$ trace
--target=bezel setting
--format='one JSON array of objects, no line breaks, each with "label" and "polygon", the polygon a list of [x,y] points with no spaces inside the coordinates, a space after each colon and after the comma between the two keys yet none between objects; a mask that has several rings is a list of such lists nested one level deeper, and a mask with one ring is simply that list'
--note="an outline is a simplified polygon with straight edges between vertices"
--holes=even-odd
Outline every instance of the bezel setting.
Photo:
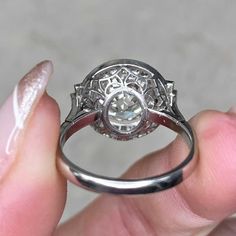
[{"label": "bezel setting", "polygon": [[[159,126],[148,119],[148,112],[150,108],[159,111],[167,111],[172,112],[172,110],[175,94],[174,86],[172,81],[166,81],[155,69],[144,63],[135,60],[125,59],[121,59],[105,63],[98,67],[88,74],[82,83],[75,85],[75,94],[72,94],[72,100],[74,97],[77,111],[72,114],[82,111],[98,111],[98,116],[92,127],[98,132],[111,138],[119,140],[127,140],[143,136],[151,132]],[[119,125],[119,119],[115,117],[111,122],[111,116],[109,116],[109,108],[112,102],[113,101],[113,107],[119,115],[124,117],[124,121],[120,120],[120,128]],[[139,105],[141,111],[139,115],[140,121],[135,120],[137,110],[132,110]],[[117,101],[113,100],[122,93],[126,93]],[[130,120],[125,118],[128,113],[131,116]],[[128,104],[120,104],[122,100]],[[114,125],[114,119],[116,119],[118,123]],[[138,104],[134,104],[135,100]],[[132,124],[132,116],[134,120]],[[127,127],[124,126],[127,122]],[[132,109],[129,111],[128,108]]]},{"label": "bezel setting", "polygon": [[[134,90],[127,87],[122,88],[122,87],[113,92],[107,99],[104,105],[104,107],[102,117],[104,125],[116,135],[121,137],[119,138],[122,139],[127,139],[129,135],[137,132],[142,128],[144,124],[143,124],[146,119],[147,113],[147,108],[146,103],[142,96]],[[125,127],[125,119],[123,119],[123,123],[121,120],[120,128],[115,127],[115,125],[112,125],[111,119],[109,117],[109,109],[114,98],[118,96],[123,93],[134,97],[136,101],[138,106],[140,107],[141,111],[139,114],[140,116],[139,122],[136,125],[131,122],[130,126],[134,126],[132,128],[122,129],[122,127]]]}]

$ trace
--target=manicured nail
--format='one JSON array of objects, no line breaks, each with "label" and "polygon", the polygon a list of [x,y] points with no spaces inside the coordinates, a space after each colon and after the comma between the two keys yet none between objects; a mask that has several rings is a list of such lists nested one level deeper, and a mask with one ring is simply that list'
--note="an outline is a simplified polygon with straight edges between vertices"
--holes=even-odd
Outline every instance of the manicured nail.
[{"label": "manicured nail", "polygon": [[[35,107],[44,93],[49,79],[53,71],[53,67],[51,61],[43,61],[37,65],[19,81],[14,90],[13,93],[5,103],[0,111],[0,126],[4,126],[1,128],[0,141],[0,178],[9,163],[12,162],[11,158],[14,158],[14,154],[17,148],[18,139],[21,132],[26,126],[29,119]],[[2,153],[5,148],[5,154]]]},{"label": "manicured nail", "polygon": [[8,142],[6,148],[6,153],[10,155],[13,151],[15,141],[20,132],[24,127],[26,123],[28,117],[30,116],[31,112],[37,103],[44,92],[48,82],[48,80],[52,73],[52,63],[49,61],[43,61],[34,67],[29,73],[24,76],[16,86],[13,93],[13,113],[15,124],[13,129],[9,137]]}]

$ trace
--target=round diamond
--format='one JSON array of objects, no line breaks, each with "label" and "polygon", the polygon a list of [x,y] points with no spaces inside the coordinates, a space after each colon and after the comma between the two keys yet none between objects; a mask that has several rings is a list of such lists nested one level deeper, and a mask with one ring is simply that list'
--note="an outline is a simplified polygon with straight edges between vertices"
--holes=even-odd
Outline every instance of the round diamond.
[{"label": "round diamond", "polygon": [[114,95],[110,103],[109,102],[108,113],[108,119],[110,123],[114,128],[120,132],[127,133],[125,132],[130,132],[136,129],[140,122],[142,117],[143,110],[139,100],[135,95],[130,92],[124,91],[123,91]]}]

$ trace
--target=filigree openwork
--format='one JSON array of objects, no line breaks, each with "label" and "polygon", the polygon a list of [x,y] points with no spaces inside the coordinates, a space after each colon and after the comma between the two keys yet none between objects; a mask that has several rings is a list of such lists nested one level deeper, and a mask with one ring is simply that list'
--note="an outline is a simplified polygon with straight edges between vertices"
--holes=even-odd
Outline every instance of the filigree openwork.
[{"label": "filigree openwork", "polygon": [[169,94],[165,94],[165,89],[158,80],[153,72],[146,68],[135,64],[121,64],[117,63],[103,68],[90,73],[81,84],[76,85],[76,97],[79,105],[84,111],[99,110],[101,115],[101,116],[93,125],[95,129],[100,133],[107,135],[112,138],[124,140],[142,136],[154,130],[157,126],[157,125],[145,120],[144,114],[147,109],[152,109],[160,111],[167,109],[170,99]]}]

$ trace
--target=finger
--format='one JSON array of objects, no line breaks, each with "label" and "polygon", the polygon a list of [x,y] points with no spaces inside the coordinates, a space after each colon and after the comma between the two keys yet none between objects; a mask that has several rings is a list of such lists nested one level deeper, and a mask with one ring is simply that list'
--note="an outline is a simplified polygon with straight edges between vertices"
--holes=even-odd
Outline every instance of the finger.
[{"label": "finger", "polygon": [[16,87],[13,94],[9,98],[0,110],[0,125],[1,129],[0,138],[1,142],[0,147],[0,228],[0,234],[5,236],[22,235],[27,236],[46,235],[50,235],[53,231],[61,215],[65,199],[65,183],[62,177],[58,175],[55,166],[55,159],[59,128],[59,111],[55,101],[44,92],[48,80],[52,73],[52,65],[48,60],[38,65],[22,79]]},{"label": "finger", "polygon": [[[206,235],[224,218],[236,211],[236,203],[235,199],[236,191],[236,150],[235,146],[236,134],[236,116],[231,113],[224,113],[213,111],[207,111],[199,114],[190,121],[192,126],[196,132],[199,149],[198,165],[193,173],[190,177],[177,187],[160,193],[135,197],[105,195],[98,199],[82,212],[66,223],[58,229],[58,235],[87,235],[167,235],[171,236],[186,235]],[[182,157],[186,155],[186,147],[181,139],[177,138],[172,144],[160,151],[151,154],[139,161],[126,173],[126,177],[149,176],[164,172],[168,169]]]}]

